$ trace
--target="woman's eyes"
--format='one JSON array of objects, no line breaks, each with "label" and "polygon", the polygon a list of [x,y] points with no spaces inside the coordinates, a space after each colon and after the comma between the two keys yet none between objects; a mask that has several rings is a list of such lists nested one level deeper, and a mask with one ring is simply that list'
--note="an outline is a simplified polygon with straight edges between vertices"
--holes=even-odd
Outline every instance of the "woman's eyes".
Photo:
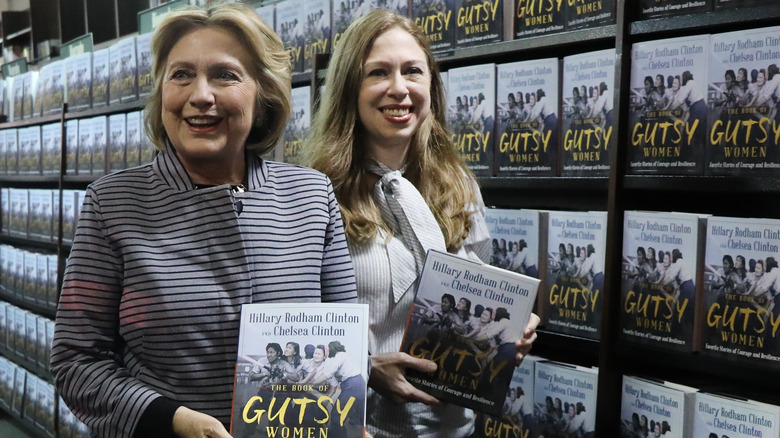
[{"label": "woman's eyes", "polygon": [[219,73],[218,72],[217,78],[221,80],[235,81],[239,79],[238,75],[232,72],[228,71],[224,71]]},{"label": "woman's eyes", "polygon": [[178,70],[173,72],[170,76],[171,79],[178,80],[189,78],[191,76],[188,71],[182,70]]},{"label": "woman's eyes", "polygon": [[[407,76],[416,76],[424,74],[424,70],[419,67],[407,67],[402,73]],[[381,77],[389,75],[389,70],[380,68],[379,68],[368,71],[368,76],[377,77]]]},{"label": "woman's eyes", "polygon": [[[238,74],[231,71],[220,71],[214,73],[213,78],[222,81],[237,81],[241,79]],[[194,78],[196,74],[187,70],[177,70],[172,73],[169,76],[171,80],[185,80]]]}]

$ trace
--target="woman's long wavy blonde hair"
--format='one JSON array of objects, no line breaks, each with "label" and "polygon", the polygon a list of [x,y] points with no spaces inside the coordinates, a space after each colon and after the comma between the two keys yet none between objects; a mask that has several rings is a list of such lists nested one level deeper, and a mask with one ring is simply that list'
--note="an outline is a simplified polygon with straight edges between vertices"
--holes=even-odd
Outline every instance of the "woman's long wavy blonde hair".
[{"label": "woman's long wavy blonde hair", "polygon": [[424,120],[412,138],[406,159],[405,177],[414,184],[428,204],[442,230],[448,250],[454,251],[460,248],[471,227],[467,205],[475,202],[474,189],[476,182],[456,150],[450,134],[446,129],[444,90],[437,66],[426,38],[411,20],[385,10],[375,10],[356,21],[346,30],[331,56],[319,109],[314,118],[311,131],[304,148],[304,163],[326,174],[332,181],[341,210],[347,236],[351,242],[363,244],[374,239],[379,229],[392,233],[381,217],[372,195],[373,188],[367,179],[370,174],[366,169],[367,152],[361,141],[363,130],[358,113],[358,96],[363,76],[363,65],[377,37],[387,31],[396,28],[404,29],[416,40],[425,53],[431,76],[431,115]]}]

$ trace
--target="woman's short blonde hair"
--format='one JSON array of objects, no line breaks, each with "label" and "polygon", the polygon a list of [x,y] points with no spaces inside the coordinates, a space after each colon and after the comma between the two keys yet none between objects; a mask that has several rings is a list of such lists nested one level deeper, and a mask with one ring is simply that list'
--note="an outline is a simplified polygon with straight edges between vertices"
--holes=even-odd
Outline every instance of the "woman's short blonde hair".
[{"label": "woman's short blonde hair", "polygon": [[158,148],[163,149],[167,136],[162,121],[162,93],[167,59],[172,49],[181,38],[194,30],[210,27],[226,30],[240,42],[255,62],[247,67],[257,84],[257,111],[255,123],[248,136],[246,148],[252,150],[261,155],[272,149],[282,136],[292,106],[291,97],[291,67],[290,60],[281,40],[271,27],[262,20],[251,7],[240,3],[217,4],[207,8],[187,7],[171,12],[159,26],[152,40],[153,68],[153,92],[146,106],[145,123],[146,133]]}]

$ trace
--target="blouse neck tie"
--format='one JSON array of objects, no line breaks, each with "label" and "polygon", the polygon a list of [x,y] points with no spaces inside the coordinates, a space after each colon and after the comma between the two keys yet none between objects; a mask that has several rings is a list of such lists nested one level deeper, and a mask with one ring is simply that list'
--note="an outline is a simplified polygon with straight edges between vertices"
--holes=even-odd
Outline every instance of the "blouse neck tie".
[{"label": "blouse neck tie", "polygon": [[[380,176],[380,181],[374,186],[374,195],[377,200],[381,216],[399,240],[391,239],[386,243],[391,266],[391,278],[393,294],[396,304],[421,273],[427,250],[433,249],[445,252],[446,246],[443,234],[433,214],[422,196],[410,181],[403,177],[403,170],[393,170],[374,160],[370,160],[367,170]],[[408,257],[403,257],[404,245],[407,251],[411,252],[414,258],[414,266],[409,265]]]}]

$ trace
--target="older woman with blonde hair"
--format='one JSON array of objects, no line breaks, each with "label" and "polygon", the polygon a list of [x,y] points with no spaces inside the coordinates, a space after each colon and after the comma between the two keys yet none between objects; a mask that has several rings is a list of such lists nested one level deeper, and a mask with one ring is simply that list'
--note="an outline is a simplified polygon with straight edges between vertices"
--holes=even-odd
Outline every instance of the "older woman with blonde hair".
[{"label": "older woman with blonde hair", "polygon": [[[465,437],[473,432],[473,413],[462,407],[444,404],[428,394],[415,388],[405,378],[406,368],[427,372],[435,371],[436,363],[398,352],[414,296],[414,289],[427,250],[434,249],[487,260],[491,253],[490,237],[484,219],[484,208],[476,181],[459,156],[445,126],[444,88],[426,38],[410,19],[383,10],[375,10],[354,22],[342,36],[330,59],[323,96],[305,150],[309,154],[305,162],[330,177],[340,204],[350,252],[355,267],[359,301],[369,303],[372,309],[369,343],[372,359],[367,408],[368,431],[376,437],[424,436],[437,437]],[[518,362],[530,348],[538,319],[534,316],[522,339],[516,342]]]},{"label": "older woman with blonde hair", "polygon": [[75,415],[100,438],[161,436],[228,438],[241,304],[256,302],[288,302],[355,301],[355,279],[331,182],[322,173],[290,165],[264,161],[259,156],[277,144],[290,110],[290,63],[281,41],[250,7],[240,4],[223,4],[206,9],[188,8],[171,13],[160,25],[153,39],[155,90],[147,107],[146,126],[159,151],[151,163],[105,176],[88,186],[64,279],[56,319],[51,364],[58,392]]}]

